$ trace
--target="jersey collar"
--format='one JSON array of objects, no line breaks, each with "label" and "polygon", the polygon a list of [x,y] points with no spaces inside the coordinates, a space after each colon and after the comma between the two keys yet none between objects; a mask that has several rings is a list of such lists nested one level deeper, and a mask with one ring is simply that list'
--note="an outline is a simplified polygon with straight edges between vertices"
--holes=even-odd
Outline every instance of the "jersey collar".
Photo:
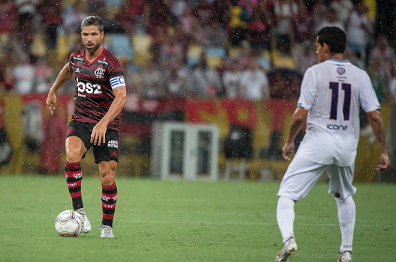
[{"label": "jersey collar", "polygon": [[331,58],[332,59],[327,60],[330,61],[340,63],[350,63],[349,60],[343,59],[345,60],[339,60]]}]

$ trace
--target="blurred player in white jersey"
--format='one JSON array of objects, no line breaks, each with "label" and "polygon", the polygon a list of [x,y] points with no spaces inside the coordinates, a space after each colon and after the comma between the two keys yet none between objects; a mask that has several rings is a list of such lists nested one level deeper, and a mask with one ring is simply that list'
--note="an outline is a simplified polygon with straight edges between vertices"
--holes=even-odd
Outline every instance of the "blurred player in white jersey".
[{"label": "blurred player in white jersey", "polygon": [[319,63],[306,70],[301,86],[301,92],[296,109],[291,120],[290,132],[283,148],[283,156],[287,161],[294,150],[294,139],[301,128],[305,119],[307,119],[306,133],[302,142],[288,168],[282,180],[278,194],[279,198],[277,208],[277,220],[283,239],[283,246],[275,261],[289,261],[291,255],[298,251],[293,230],[294,216],[294,206],[297,201],[304,198],[317,182],[325,171],[329,177],[329,193],[334,194],[337,205],[342,239],[338,261],[352,261],[352,244],[356,212],[355,204],[352,197],[356,190],[352,185],[356,152],[359,136],[359,106],[361,106],[367,114],[373,130],[379,142],[381,151],[380,160],[376,170],[380,171],[386,169],[390,164],[386,145],[382,118],[379,111],[380,106],[367,73],[353,65],[347,60],[342,60],[346,44],[346,37],[344,32],[336,27],[325,27],[318,32],[316,45]]}]

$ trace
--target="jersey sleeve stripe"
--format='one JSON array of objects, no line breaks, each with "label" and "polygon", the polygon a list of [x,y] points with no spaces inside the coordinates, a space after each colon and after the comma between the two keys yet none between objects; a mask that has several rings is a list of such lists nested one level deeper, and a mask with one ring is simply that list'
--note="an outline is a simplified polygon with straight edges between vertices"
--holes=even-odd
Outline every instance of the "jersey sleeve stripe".
[{"label": "jersey sleeve stripe", "polygon": [[120,67],[120,64],[118,60],[112,53],[107,50],[106,51],[106,55],[110,60],[111,61],[115,68]]}]

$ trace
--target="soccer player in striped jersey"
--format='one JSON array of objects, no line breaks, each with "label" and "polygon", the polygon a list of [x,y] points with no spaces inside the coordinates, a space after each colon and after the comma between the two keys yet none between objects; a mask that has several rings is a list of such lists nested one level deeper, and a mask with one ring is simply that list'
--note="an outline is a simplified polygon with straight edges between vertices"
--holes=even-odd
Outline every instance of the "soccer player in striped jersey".
[{"label": "soccer player in striped jersey", "polygon": [[61,70],[47,96],[46,106],[53,114],[56,103],[56,93],[73,74],[75,80],[74,107],[74,113],[68,127],[65,144],[66,154],[65,175],[74,210],[82,216],[82,232],[87,233],[92,229],[86,214],[81,195],[81,187],[82,173],[80,163],[87,151],[92,147],[94,153],[95,161],[98,165],[102,188],[101,198],[103,215],[101,227],[101,238],[114,237],[113,230],[113,220],[118,192],[115,181],[115,174],[119,158],[119,115],[126,101],[126,88],[120,63],[114,55],[103,47],[104,28],[102,20],[96,16],[88,16],[81,22],[81,34],[82,42],[85,48],[71,54],[69,62]]},{"label": "soccer player in striped jersey", "polygon": [[277,220],[283,239],[283,246],[275,261],[289,261],[291,255],[297,251],[297,245],[294,237],[293,226],[295,214],[294,209],[295,202],[305,197],[317,182],[325,170],[329,178],[329,193],[334,194],[337,206],[342,240],[338,261],[352,261],[352,244],[356,212],[355,204],[352,197],[356,190],[352,184],[354,173],[354,165],[359,135],[359,106],[361,106],[367,114],[372,128],[379,142],[381,152],[377,169],[379,171],[386,169],[390,164],[385,141],[383,121],[379,111],[380,106],[367,73],[343,59],[343,54],[346,44],[346,37],[344,32],[336,27],[325,27],[318,32],[316,45],[319,63],[307,69],[302,82],[300,95],[296,109],[292,117],[290,131],[285,144],[282,149],[284,159],[290,160],[289,156],[294,152],[294,139],[301,128],[305,119],[307,119],[306,133],[282,180],[278,194],[279,198],[277,208]]}]

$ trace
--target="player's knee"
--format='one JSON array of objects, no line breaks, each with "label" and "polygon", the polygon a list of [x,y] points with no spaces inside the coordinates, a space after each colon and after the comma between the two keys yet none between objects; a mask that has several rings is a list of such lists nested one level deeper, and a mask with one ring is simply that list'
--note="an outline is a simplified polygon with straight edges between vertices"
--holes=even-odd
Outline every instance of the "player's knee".
[{"label": "player's knee", "polygon": [[71,149],[67,149],[66,152],[66,161],[70,162],[71,163],[77,162],[81,161],[81,155],[80,150]]},{"label": "player's knee", "polygon": [[109,169],[110,170],[105,170],[101,171],[101,175],[100,173],[101,179],[101,183],[104,185],[108,186],[112,185],[115,181],[115,172],[113,170]]}]

